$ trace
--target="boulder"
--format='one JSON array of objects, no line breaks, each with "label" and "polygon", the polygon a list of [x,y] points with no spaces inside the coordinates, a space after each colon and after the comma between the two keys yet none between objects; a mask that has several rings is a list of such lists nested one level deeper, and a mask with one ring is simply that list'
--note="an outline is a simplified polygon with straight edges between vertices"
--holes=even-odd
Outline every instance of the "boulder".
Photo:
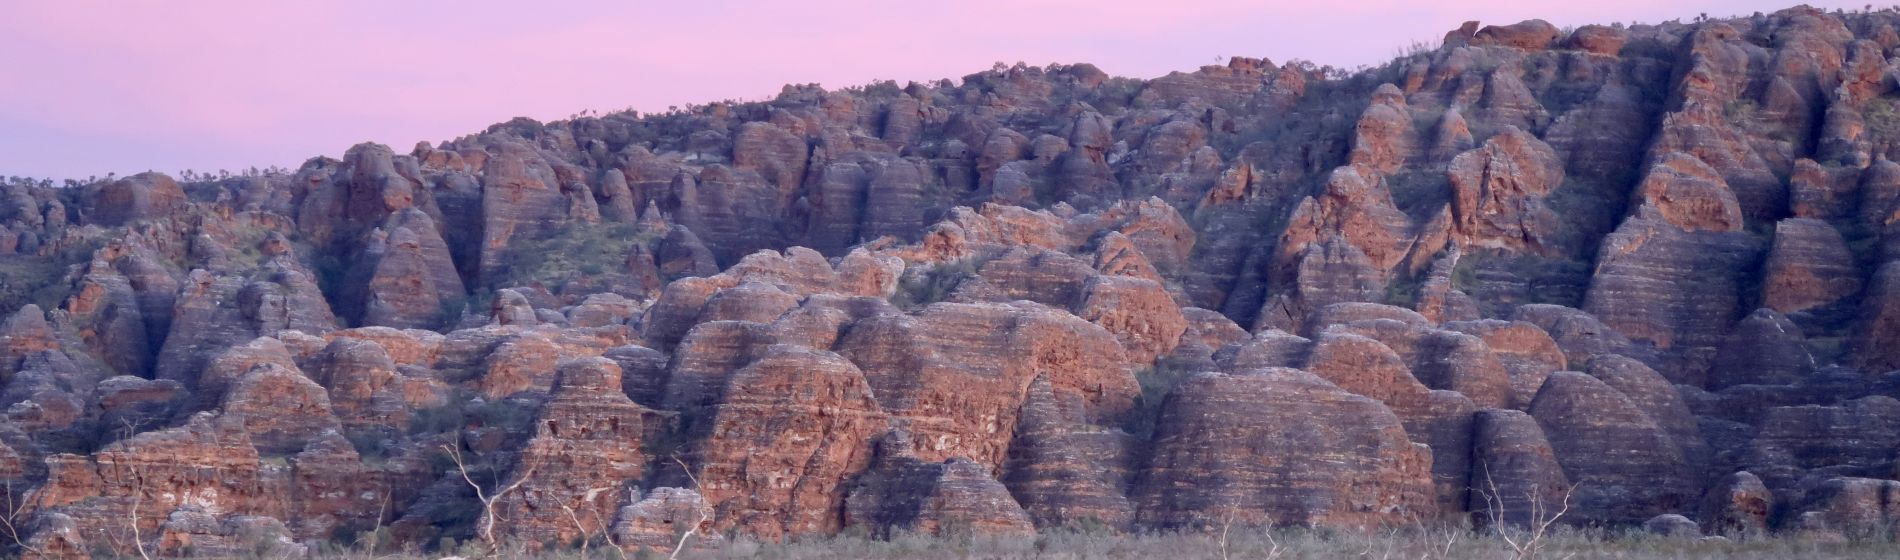
[{"label": "boulder", "polygon": [[1540,19],[1531,19],[1514,24],[1502,26],[1495,25],[1487,26],[1477,30],[1470,40],[1472,46],[1502,46],[1530,50],[1539,50],[1547,48],[1560,36],[1559,30],[1553,25]]},{"label": "boulder", "polygon": [[1726,477],[1712,487],[1703,499],[1700,517],[1702,525],[1708,528],[1711,535],[1758,536],[1766,533],[1775,500],[1773,495],[1757,476],[1747,471],[1738,471]]},{"label": "boulder", "polygon": [[105,183],[94,191],[81,209],[88,222],[110,227],[128,225],[134,222],[165,217],[184,208],[187,204],[186,193],[172,178],[162,173],[146,172]]},{"label": "boulder", "polygon": [[1809,494],[1808,502],[1801,507],[1796,518],[1801,529],[1810,532],[1819,531],[1837,534],[1852,538],[1867,538],[1890,534],[1900,528],[1900,481],[1845,477],[1827,479]]},{"label": "boulder", "polygon": [[1584,25],[1571,32],[1562,45],[1566,48],[1575,49],[1599,55],[1614,56],[1618,55],[1628,40],[1629,33],[1622,29],[1601,25]]},{"label": "boulder", "polygon": [[[713,530],[714,511],[695,490],[661,486],[647,491],[636,500],[630,497],[627,505],[620,509],[611,528],[615,543],[629,550],[644,549],[672,553],[679,544],[697,547],[721,540],[720,533]],[[681,533],[692,531],[691,539],[681,539]]]},{"label": "boulder", "polygon": [[1695,538],[1701,536],[1701,529],[1696,522],[1684,516],[1677,514],[1662,514],[1643,522],[1642,527],[1644,532],[1666,538]]}]

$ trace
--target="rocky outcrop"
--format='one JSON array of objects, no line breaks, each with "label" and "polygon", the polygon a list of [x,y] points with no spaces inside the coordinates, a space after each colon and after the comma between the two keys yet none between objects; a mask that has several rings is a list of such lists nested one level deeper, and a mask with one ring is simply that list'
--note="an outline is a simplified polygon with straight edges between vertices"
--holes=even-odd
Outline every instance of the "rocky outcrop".
[{"label": "rocky outcrop", "polygon": [[1858,293],[1863,280],[1847,243],[1838,230],[1826,222],[1810,218],[1789,218],[1778,223],[1764,265],[1762,286],[1764,306],[1785,314],[1814,310],[1824,310]]},{"label": "rocky outcrop", "polygon": [[1529,405],[1550,375],[1569,366],[1570,360],[1554,339],[1533,324],[1523,321],[1482,320],[1443,323],[1442,327],[1446,330],[1461,332],[1479,338],[1509,375],[1511,407],[1522,410]]},{"label": "rocky outcrop", "polygon": [[156,535],[161,524],[178,508],[193,505],[241,515],[282,515],[288,495],[282,486],[284,471],[263,465],[242,424],[207,414],[199,414],[180,427],[148,432],[103,447],[93,458],[62,454],[47,458],[47,481],[35,490],[30,503],[38,504],[36,510],[62,514],[72,519],[77,534],[87,542],[128,541],[134,507],[142,535]]},{"label": "rocky outcrop", "polygon": [[1130,499],[1137,505],[1137,522],[1156,527],[1211,527],[1224,523],[1350,526],[1367,527],[1433,511],[1429,450],[1408,440],[1398,418],[1375,400],[1351,394],[1313,374],[1294,369],[1271,368],[1238,374],[1200,374],[1183,381],[1157,421],[1154,453]]},{"label": "rocky outcrop", "polygon": [[509,484],[519,484],[516,491],[501,496],[495,506],[496,514],[510,522],[501,528],[508,537],[528,542],[566,541],[608,531],[619,505],[627,498],[627,482],[641,479],[646,457],[640,448],[650,435],[664,431],[658,414],[632,402],[622,392],[619,366],[604,357],[561,362],[555,389],[535,417],[533,436],[519,453]]},{"label": "rocky outcrop", "polygon": [[292,496],[289,535],[321,535],[372,529],[391,513],[389,503],[401,493],[385,473],[365,463],[352,444],[340,434],[327,433],[290,459]]},{"label": "rocky outcrop", "polygon": [[191,273],[182,287],[172,322],[172,332],[159,352],[155,368],[157,377],[178,380],[190,386],[196,382],[208,358],[229,347],[281,330],[296,330],[317,335],[335,328],[335,321],[312,278],[300,271],[288,270],[273,279],[246,282],[242,277],[218,275],[202,270]]},{"label": "rocky outcrop", "polygon": [[1741,314],[1741,278],[1759,259],[1760,244],[1744,233],[1690,230],[1672,221],[1652,204],[1646,204],[1603,242],[1596,271],[1582,307],[1631,341],[1651,345],[1663,353],[1662,372],[1674,382],[1702,385],[1715,348],[1721,343],[1731,320]]},{"label": "rocky outcrop", "polygon": [[1688,460],[1667,431],[1620,391],[1594,377],[1574,372],[1559,372],[1551,376],[1532,403],[1529,412],[1543,430],[1558,461],[1570,479],[1583,481],[1572,490],[1573,514],[1577,523],[1638,523],[1665,512],[1683,511],[1698,494]]},{"label": "rocky outcrop", "polygon": [[1147,364],[1174,350],[1186,328],[1186,322],[1177,306],[1159,283],[1147,279],[1111,276],[1095,276],[1084,285],[1074,314],[1095,324],[1115,335],[1131,364]]},{"label": "rocky outcrop", "polygon": [[1402,169],[1413,150],[1412,117],[1408,110],[1403,93],[1395,86],[1385,83],[1373,94],[1373,102],[1362,115],[1355,130],[1354,143],[1350,161],[1357,164],[1364,164],[1383,174],[1392,174]]},{"label": "rocky outcrop", "polygon": [[1558,29],[1550,23],[1537,19],[1533,19],[1506,26],[1486,26],[1477,30],[1470,40],[1470,44],[1474,46],[1496,45],[1522,49],[1546,49],[1560,34]]},{"label": "rocky outcrop", "polygon": [[661,114],[589,114],[547,124],[523,118],[404,153],[371,143],[285,171],[174,180],[152,173],[56,188],[19,178],[0,179],[0,478],[35,504],[15,519],[44,556],[131,555],[131,517],[148,552],[295,555],[302,545],[387,528],[389,551],[479,540],[479,494],[498,491],[496,535],[552,555],[578,541],[669,552],[689,526],[699,547],[723,537],[791,541],[840,534],[1024,535],[1057,528],[1138,532],[1246,524],[1370,528],[1470,517],[1477,525],[1529,526],[1568,497],[1565,524],[1676,534],[1861,538],[1886,530],[1879,508],[1900,449],[1900,349],[1900,155],[1887,56],[1900,42],[1900,21],[1887,14],[1796,9],[1734,19],[1558,29],[1544,22],[1461,26],[1443,45],[1349,77],[1310,65],[1245,57],[1148,81],[1111,77],[1091,65],[1003,66],[950,81],[840,89],[793,85],[769,101],[713,103]]},{"label": "rocky outcrop", "polygon": [[326,391],[299,371],[267,363],[255,366],[234,381],[227,391],[220,406],[227,421],[241,424],[260,453],[282,454],[298,452],[322,434],[339,428]]},{"label": "rocky outcrop", "polygon": [[85,217],[87,222],[108,226],[120,226],[139,221],[166,217],[184,208],[187,203],[186,194],[176,181],[162,173],[146,172],[103,184],[90,193],[90,198],[84,206],[90,210]]},{"label": "rocky outcrop", "polygon": [[1134,472],[1139,438],[1122,430],[1090,424],[1085,411],[1057,397],[1047,378],[1039,378],[1030,388],[1002,480],[1038,527],[1071,526],[1096,522],[1119,529],[1133,527],[1134,510],[1125,494]]},{"label": "rocky outcrop", "polygon": [[308,553],[307,547],[294,541],[282,521],[270,517],[252,516],[228,516],[220,519],[212,512],[196,506],[186,506],[173,511],[160,526],[156,548],[158,553],[170,556],[235,556],[243,554],[267,554],[279,557],[300,557]]},{"label": "rocky outcrop", "polygon": [[1768,529],[1769,517],[1773,511],[1774,497],[1757,476],[1745,471],[1739,471],[1728,476],[1711,488],[1704,498],[1700,512],[1701,523],[1711,534],[1741,536],[1761,535]]},{"label": "rocky outcrop", "polygon": [[910,436],[900,430],[889,433],[877,443],[877,458],[872,467],[853,482],[846,500],[843,520],[847,527],[863,527],[875,535],[889,535],[906,531],[932,535],[968,534],[977,535],[1029,535],[1035,531],[1030,519],[1002,485],[990,477],[983,465],[961,458],[953,458],[940,462],[922,461],[908,450],[913,444]]},{"label": "rocky outcrop", "polygon": [[464,298],[464,286],[446,244],[441,237],[434,222],[424,212],[411,208],[391,217],[387,225],[365,250],[365,262],[358,264],[370,270],[360,304],[362,310],[356,324],[405,328],[436,326],[445,318],[459,312]]},{"label": "rocky outcrop", "polygon": [[1889,343],[1896,335],[1900,335],[1900,261],[1894,261],[1880,267],[1868,284],[1866,293],[1862,298],[1853,345],[1853,359],[1860,366],[1872,370],[1900,368],[1900,347]]},{"label": "rocky outcrop", "polygon": [[1541,427],[1529,414],[1513,410],[1483,410],[1475,415],[1472,443],[1471,503],[1466,508],[1473,513],[1474,522],[1485,525],[1501,523],[1520,527],[1548,521],[1549,512],[1561,510],[1573,499],[1576,488],[1563,471]]},{"label": "rocky outcrop", "polygon": [[619,546],[636,551],[641,549],[672,552],[682,541],[678,535],[689,529],[698,539],[688,545],[699,545],[710,540],[717,541],[719,534],[713,530],[714,511],[695,490],[669,487],[660,487],[649,491],[619,510],[611,530]]},{"label": "rocky outcrop", "polygon": [[517,236],[530,237],[538,234],[546,228],[566,221],[568,201],[561,191],[562,185],[555,168],[534,148],[518,143],[506,142],[490,147],[493,151],[486,154],[482,166],[479,224],[482,237],[478,257],[480,278],[495,277],[503,268],[502,253]]},{"label": "rocky outcrop", "polygon": [[1628,33],[1620,28],[1602,25],[1584,25],[1573,31],[1563,42],[1564,47],[1589,52],[1593,54],[1612,56],[1618,55],[1628,40]]},{"label": "rocky outcrop", "polygon": [[1680,451],[1685,461],[1698,466],[1707,462],[1710,451],[1707,442],[1699,428],[1696,418],[1673,385],[1652,369],[1641,362],[1627,357],[1615,355],[1604,355],[1593,358],[1583,369],[1586,373],[1619,392],[1670,438]]},{"label": "rocky outcrop", "polygon": [[1900,452],[1900,436],[1896,436],[1895,427],[1900,427],[1900,402],[1886,396],[1871,396],[1850,400],[1837,405],[1771,406],[1760,415],[1758,432],[1742,451],[1741,465],[1759,477],[1772,488],[1791,488],[1797,484],[1805,472],[1820,469],[1830,469],[1871,474],[1876,469],[1884,469],[1895,452]]},{"label": "rocky outcrop", "polygon": [[762,356],[732,375],[713,414],[708,435],[691,454],[705,497],[718,513],[716,528],[741,528],[745,533],[773,539],[795,535],[839,532],[847,489],[844,481],[872,466],[875,438],[888,430],[888,421],[863,374],[850,362],[833,353],[786,345],[775,345],[765,349]]},{"label": "rocky outcrop", "polygon": [[1743,214],[1735,196],[1719,173],[1701,160],[1691,155],[1671,152],[1650,168],[1636,192],[1639,206],[1654,207],[1663,219],[1685,231],[1739,231],[1743,226]]},{"label": "rocky outcrop", "polygon": [[1653,351],[1639,347],[1618,331],[1609,327],[1592,314],[1577,309],[1547,304],[1534,304],[1519,307],[1512,316],[1515,320],[1533,325],[1547,333],[1552,342],[1558,346],[1567,361],[1582,363],[1599,354],[1611,353],[1646,359],[1653,359]]},{"label": "rocky outcrop", "polygon": [[1019,418],[1023,392],[1036,378],[1045,376],[1057,398],[1079,402],[1091,422],[1116,418],[1130,409],[1140,389],[1114,336],[1093,324],[1032,304],[935,304],[913,315],[881,315],[860,321],[838,343],[840,354],[860,365],[880,405],[897,421],[907,421],[920,458],[929,462],[959,456],[994,468],[1001,465]]},{"label": "rocky outcrop", "polygon": [[1280,241],[1282,254],[1290,256],[1311,243],[1336,235],[1359,251],[1381,278],[1395,267],[1410,249],[1412,224],[1409,218],[1393,204],[1391,190],[1377,169],[1363,163],[1335,169],[1327,178],[1322,196],[1301,203],[1294,212]]},{"label": "rocky outcrop", "polygon": [[1719,350],[1709,381],[1709,389],[1719,389],[1739,385],[1791,385],[1804,381],[1818,369],[1818,362],[1811,353],[1802,330],[1785,316],[1765,307],[1757,310],[1739,322]]},{"label": "rocky outcrop", "polygon": [[1563,227],[1544,199],[1563,182],[1563,166],[1555,151],[1534,136],[1508,125],[1504,130],[1487,140],[1482,148],[1461,154],[1452,159],[1447,171],[1452,187],[1451,217],[1455,234],[1461,246],[1501,248],[1536,253],[1553,250]]},{"label": "rocky outcrop", "polygon": [[1842,477],[1830,479],[1822,483],[1810,495],[1809,503],[1802,507],[1797,517],[1799,525],[1804,531],[1827,533],[1857,538],[1888,534],[1900,526],[1900,498],[1896,498],[1896,493],[1900,493],[1900,481]]}]

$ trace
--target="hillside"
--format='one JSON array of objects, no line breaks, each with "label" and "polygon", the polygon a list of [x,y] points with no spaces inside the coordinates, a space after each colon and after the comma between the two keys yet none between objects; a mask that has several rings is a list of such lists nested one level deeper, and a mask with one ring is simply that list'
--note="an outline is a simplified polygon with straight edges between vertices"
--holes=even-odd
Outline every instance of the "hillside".
[{"label": "hillside", "polygon": [[1089,64],[998,67],[954,81],[832,90],[790,85],[771,102],[710,104],[659,115],[615,114],[546,123],[519,118],[461,138],[406,151],[365,143],[289,172],[183,182],[155,172],[68,187],[0,185],[0,471],[11,505],[0,541],[37,557],[287,551],[371,534],[425,550],[465,541],[672,550],[682,530],[770,540],[823,535],[1024,535],[1059,527],[1121,532],[1268,525],[1361,529],[1470,520],[1480,526],[1565,525],[1624,529],[1677,513],[1708,535],[1798,534],[1861,539],[1900,531],[1900,151],[1900,10],[1851,14],[1796,8],[1738,19],[1561,30],[1541,21],[1453,29],[1440,46],[1353,73],[1250,57],[1148,80],[1111,77]]}]

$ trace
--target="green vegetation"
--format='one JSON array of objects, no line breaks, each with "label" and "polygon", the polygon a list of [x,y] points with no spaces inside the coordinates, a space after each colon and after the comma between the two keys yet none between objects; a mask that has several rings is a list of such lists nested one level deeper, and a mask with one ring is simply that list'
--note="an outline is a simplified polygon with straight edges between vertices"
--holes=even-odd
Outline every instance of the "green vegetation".
[{"label": "green vegetation", "polygon": [[30,256],[14,256],[0,259],[0,309],[18,309],[27,304],[37,304],[43,309],[56,308],[69,288],[61,281],[66,270],[66,264],[54,257]]},{"label": "green vegetation", "polygon": [[1387,282],[1383,299],[1383,303],[1410,309],[1417,303],[1419,290],[1428,278],[1428,271],[1423,271],[1413,274],[1406,274],[1401,271],[1401,273],[1395,273],[1393,278]]},{"label": "green vegetation", "polygon": [[1866,137],[1888,139],[1900,136],[1900,107],[1896,107],[1900,99],[1881,97],[1868,100],[1862,112]]},{"label": "green vegetation", "polygon": [[1162,407],[1167,397],[1183,377],[1189,373],[1172,370],[1163,360],[1162,364],[1152,368],[1142,369],[1135,374],[1142,393],[1136,398],[1135,405],[1122,423],[1122,428],[1129,433],[1144,440],[1150,439],[1160,416]]},{"label": "green vegetation", "polygon": [[515,241],[502,257],[507,271],[491,284],[495,287],[518,286],[538,286],[555,293],[561,293],[571,287],[582,292],[600,292],[628,278],[626,260],[635,245],[649,245],[656,241],[654,234],[640,230],[636,224],[613,223],[609,224],[582,224],[568,227],[539,239]]},{"label": "green vegetation", "polygon": [[57,250],[45,255],[11,255],[0,258],[0,310],[16,310],[27,304],[37,304],[44,310],[56,309],[64,299],[70,287],[66,283],[69,268],[89,261],[92,254],[104,243],[98,238],[70,238],[61,242]]},{"label": "green vegetation", "polygon": [[419,409],[411,416],[407,432],[411,435],[445,433],[471,426],[494,427],[513,433],[527,432],[535,412],[533,404],[525,401],[506,399],[490,402],[477,402],[471,394],[459,393],[442,406]]},{"label": "green vegetation", "polygon": [[965,279],[975,276],[977,272],[986,261],[974,258],[942,263],[930,268],[914,268],[906,271],[900,281],[900,285],[892,300],[893,305],[903,308],[921,307],[944,300]]}]

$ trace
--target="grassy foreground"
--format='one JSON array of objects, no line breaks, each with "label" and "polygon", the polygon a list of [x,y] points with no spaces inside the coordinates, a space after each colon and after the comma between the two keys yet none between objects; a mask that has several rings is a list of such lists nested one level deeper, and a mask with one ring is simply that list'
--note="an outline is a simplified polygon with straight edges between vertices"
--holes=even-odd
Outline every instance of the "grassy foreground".
[{"label": "grassy foreground", "polygon": [[[677,557],[701,560],[777,559],[795,560],[884,559],[1270,559],[1274,560],[1359,558],[1399,560],[1571,558],[1646,559],[1900,559],[1900,543],[1892,539],[1853,541],[1798,537],[1759,538],[1738,540],[1718,538],[1670,538],[1644,534],[1561,531],[1528,543],[1521,535],[1511,540],[1454,529],[1362,533],[1291,529],[1267,531],[1234,529],[1226,535],[1193,533],[1113,535],[1053,531],[1033,538],[938,538],[904,535],[886,541],[844,536],[777,543],[737,540],[690,546]],[[466,548],[460,558],[615,559],[665,559],[668,554],[644,550],[623,555],[609,548],[594,547],[584,555],[578,550],[529,554],[517,550],[486,554]],[[331,550],[311,555],[318,558],[350,559],[355,558],[398,559],[455,557],[447,555],[362,554]]]}]

